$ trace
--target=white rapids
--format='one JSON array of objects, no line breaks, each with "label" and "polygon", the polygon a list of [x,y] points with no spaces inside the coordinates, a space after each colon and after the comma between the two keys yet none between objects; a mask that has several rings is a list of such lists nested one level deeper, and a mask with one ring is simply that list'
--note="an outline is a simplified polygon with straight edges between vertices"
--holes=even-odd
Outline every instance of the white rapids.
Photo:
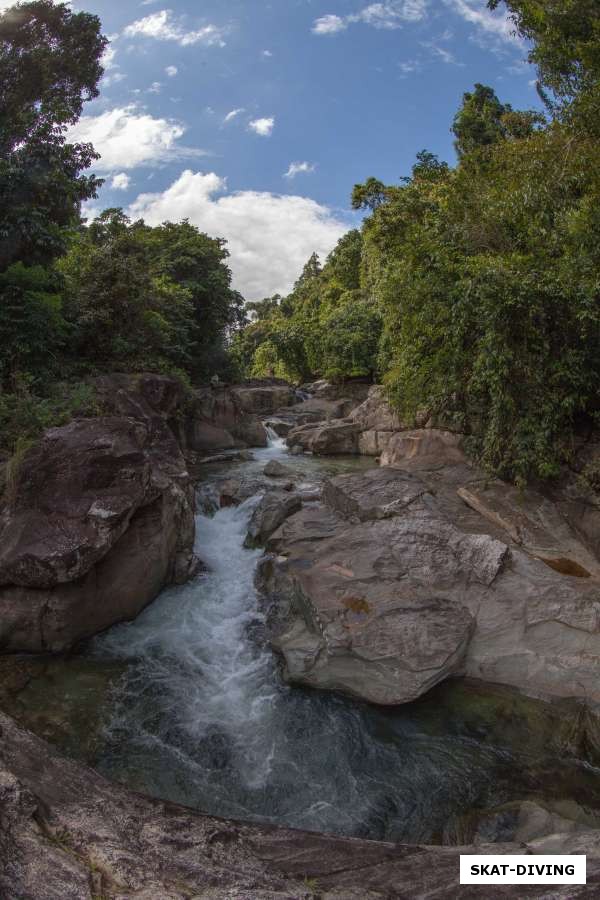
[{"label": "white rapids", "polygon": [[[112,712],[97,765],[103,772],[134,787],[214,814],[267,821],[309,829],[383,838],[425,840],[442,827],[457,807],[469,804],[492,788],[498,754],[459,737],[439,739],[423,735],[409,718],[392,719],[388,714],[334,695],[287,687],[266,639],[264,616],[253,581],[260,552],[243,548],[248,522],[259,495],[234,508],[218,509],[214,516],[197,515],[196,551],[209,570],[185,586],[168,589],[132,623],[116,626],[93,643],[96,657],[126,660],[129,666],[113,698]],[[273,433],[268,447],[255,452],[254,465],[283,454],[284,442]]]}]

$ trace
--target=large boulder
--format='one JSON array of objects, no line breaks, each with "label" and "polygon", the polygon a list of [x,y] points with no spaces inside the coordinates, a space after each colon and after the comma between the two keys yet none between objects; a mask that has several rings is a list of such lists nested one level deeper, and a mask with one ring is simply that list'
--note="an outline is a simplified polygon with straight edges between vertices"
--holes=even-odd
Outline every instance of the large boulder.
[{"label": "large boulder", "polygon": [[370,380],[363,378],[353,378],[338,382],[331,382],[325,379],[321,379],[314,382],[303,384],[298,390],[303,394],[307,394],[316,399],[323,400],[338,400],[342,398],[350,398],[357,403],[361,403],[368,395],[371,385]]},{"label": "large boulder", "polygon": [[271,459],[265,466],[263,470],[264,475],[270,478],[284,478],[289,479],[295,477],[295,473],[294,470],[275,459]]},{"label": "large boulder", "polygon": [[254,511],[249,524],[247,536],[245,542],[245,546],[252,547],[263,545],[273,532],[291,515],[300,509],[302,504],[299,495],[284,493],[277,491],[269,491],[262,498]]},{"label": "large boulder", "polygon": [[333,401],[319,398],[306,401],[293,407],[297,426],[287,432],[288,446],[299,445],[306,450],[325,455],[335,453],[350,453],[377,457],[386,451],[396,433],[407,429],[399,417],[391,408],[385,396],[384,388],[379,385],[362,385],[366,390],[362,402],[357,403],[356,399],[340,400],[335,408]]},{"label": "large boulder", "polygon": [[[514,540],[505,524],[490,518],[480,474],[456,460],[456,447],[450,446],[450,467],[423,468],[424,453],[416,470],[385,468],[333,478],[324,486],[324,506],[307,508],[289,518],[266,542],[274,557],[263,580],[276,610],[273,644],[283,655],[288,678],[297,683],[344,692],[382,705],[412,701],[441,679],[460,674],[513,686],[535,696],[585,698],[590,704],[600,704],[600,687],[597,676],[600,659],[600,599],[596,569],[565,520],[560,529],[539,498],[525,495],[521,515],[538,528],[535,540]],[[551,558],[541,559],[541,537],[551,544]],[[478,496],[481,512],[464,501]],[[510,487],[505,485],[507,503],[515,501]],[[540,531],[542,514],[548,531]]]},{"label": "large boulder", "polygon": [[232,393],[239,403],[241,409],[245,412],[261,416],[272,414],[276,410],[290,406],[296,401],[296,395],[294,390],[287,382],[271,380],[262,382],[258,381],[249,382],[231,387]]},{"label": "large boulder", "polygon": [[428,468],[466,462],[466,457],[462,450],[462,435],[440,429],[427,428],[398,432],[391,437],[381,457],[381,466],[394,466],[418,468]]},{"label": "large boulder", "polygon": [[0,651],[61,651],[123,619],[131,619],[170,582],[183,580],[196,569],[192,549],[194,537],[193,498],[186,465],[174,435],[160,415],[141,418],[118,416],[76,420],[64,427],[48,430],[39,444],[25,453],[0,518]]},{"label": "large boulder", "polygon": [[[557,834],[534,841],[455,847],[413,846],[325,835],[266,825],[239,822],[202,815],[189,808],[149,798],[108,781],[94,771],[57,753],[53,748],[0,713],[0,895],[8,900],[90,900],[95,897],[150,900],[187,900],[192,897],[216,900],[306,900],[317,895],[324,900],[389,900],[397,897],[418,900],[443,900],[450,897],[473,898],[481,896],[481,888],[459,885],[459,854],[571,852],[587,854],[587,885],[544,886],[521,889],[518,895],[549,900],[573,900],[597,896],[600,883],[600,833],[595,830]],[[496,884],[494,897],[516,897],[514,887]]]},{"label": "large boulder", "polygon": [[231,389],[224,385],[218,385],[195,390],[189,405],[189,410],[185,418],[185,444],[191,450],[199,452],[211,452],[215,450],[252,446],[266,446],[268,441],[266,431],[259,417],[253,412],[244,407],[242,400],[235,389]]},{"label": "large boulder", "polygon": [[287,437],[287,443],[289,447],[300,446],[304,450],[320,455],[357,454],[360,428],[356,423],[346,420],[329,423],[322,423],[315,425],[303,425],[290,431]]}]

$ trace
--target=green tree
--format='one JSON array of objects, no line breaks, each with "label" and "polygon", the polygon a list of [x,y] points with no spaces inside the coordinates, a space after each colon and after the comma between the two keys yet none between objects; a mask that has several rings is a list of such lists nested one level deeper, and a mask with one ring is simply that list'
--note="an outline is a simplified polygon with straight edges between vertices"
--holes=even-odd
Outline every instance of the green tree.
[{"label": "green tree", "polygon": [[463,102],[454,119],[452,130],[456,138],[455,147],[459,158],[478,149],[488,147],[501,141],[512,138],[520,139],[532,134],[536,126],[543,124],[544,118],[541,114],[534,111],[516,111],[508,104],[501,104],[493,88],[477,83],[473,92],[466,92],[463,96]]},{"label": "green tree", "polygon": [[[10,8],[0,15],[0,277],[0,315],[3,331],[12,330],[12,349],[4,344],[0,350],[0,369],[3,387],[8,390],[18,377],[18,366],[27,365],[34,377],[47,377],[65,323],[61,322],[59,280],[51,270],[52,264],[64,251],[79,217],[80,202],[94,196],[100,181],[83,173],[96,157],[90,145],[68,145],[65,130],[78,119],[84,102],[97,96],[97,83],[102,73],[101,57],[106,45],[97,17],[84,13],[74,13],[64,4],[55,5],[49,0],[38,0]],[[42,334],[47,334],[49,354],[38,353]]]}]

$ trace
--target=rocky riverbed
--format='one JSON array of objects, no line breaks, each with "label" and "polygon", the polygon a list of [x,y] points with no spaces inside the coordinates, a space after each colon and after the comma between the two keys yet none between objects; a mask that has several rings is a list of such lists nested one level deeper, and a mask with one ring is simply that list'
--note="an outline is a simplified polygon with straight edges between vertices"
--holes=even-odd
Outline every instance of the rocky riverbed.
[{"label": "rocky riverbed", "polygon": [[[3,549],[0,555],[3,650],[45,652],[0,656],[0,708],[40,737],[33,737],[4,716],[0,725],[0,888],[8,898],[242,897],[467,897],[457,883],[459,846],[482,852],[588,852],[588,887],[542,893],[546,897],[595,896],[600,875],[600,744],[596,712],[598,515],[594,500],[568,472],[560,489],[520,492],[475,470],[464,454],[461,436],[436,428],[406,429],[388,408],[378,387],[312,385],[309,400],[280,383],[208,388],[186,397],[176,383],[156,376],[113,376],[99,384],[107,415],[50,432],[41,448],[27,454],[2,513]],[[543,896],[533,888],[519,890],[519,896]],[[78,643],[113,624],[103,636]]]}]

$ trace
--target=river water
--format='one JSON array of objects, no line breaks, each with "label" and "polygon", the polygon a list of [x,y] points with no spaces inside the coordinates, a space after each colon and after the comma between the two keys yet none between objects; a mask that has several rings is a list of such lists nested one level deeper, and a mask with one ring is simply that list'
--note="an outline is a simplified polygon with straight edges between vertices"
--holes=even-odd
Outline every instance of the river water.
[{"label": "river water", "polygon": [[[393,710],[379,709],[331,694],[288,687],[281,678],[278,661],[266,642],[264,615],[253,581],[260,552],[243,548],[248,521],[260,495],[254,495],[240,505],[197,516],[197,552],[209,570],[185,586],[168,589],[132,623],[117,626],[89,644],[82,653],[63,662],[60,673],[33,680],[22,699],[22,710],[38,707],[59,710],[58,743],[79,746],[94,717],[94,739],[86,757],[102,772],[139,790],[214,814],[373,838],[431,842],[458,840],[465,815],[513,800],[552,798],[600,808],[599,772],[553,744],[557,713],[511,694],[458,683],[441,686],[421,702]],[[308,457],[285,458],[308,486],[330,473],[368,465],[364,460],[319,461]],[[251,481],[259,476],[268,458],[284,458],[283,442],[273,440],[267,449],[254,451],[255,460],[208,472],[209,479],[229,475]]]}]

